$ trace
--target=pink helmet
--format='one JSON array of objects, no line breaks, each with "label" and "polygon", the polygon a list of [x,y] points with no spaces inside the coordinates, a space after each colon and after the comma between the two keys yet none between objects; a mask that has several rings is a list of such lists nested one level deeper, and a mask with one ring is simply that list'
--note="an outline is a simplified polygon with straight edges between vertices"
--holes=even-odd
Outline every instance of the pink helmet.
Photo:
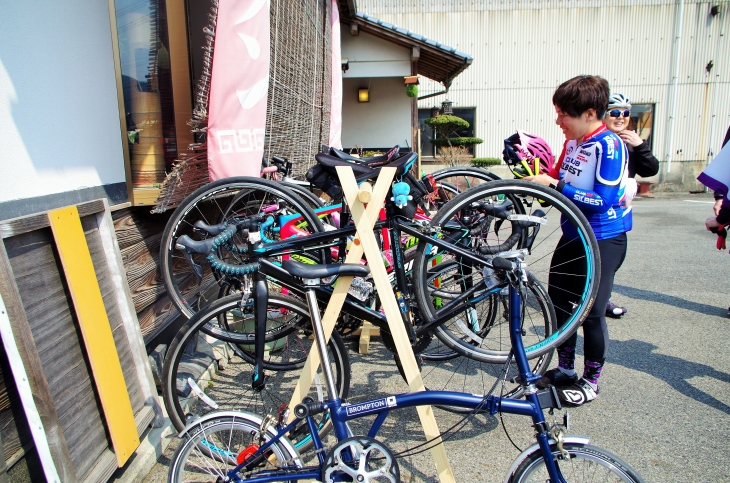
[{"label": "pink helmet", "polygon": [[507,164],[511,166],[519,166],[523,160],[532,162],[535,158],[539,158],[540,168],[540,173],[546,173],[553,167],[555,160],[554,156],[550,147],[545,140],[532,134],[518,130],[515,134],[504,140],[505,148],[503,152],[504,158]]}]

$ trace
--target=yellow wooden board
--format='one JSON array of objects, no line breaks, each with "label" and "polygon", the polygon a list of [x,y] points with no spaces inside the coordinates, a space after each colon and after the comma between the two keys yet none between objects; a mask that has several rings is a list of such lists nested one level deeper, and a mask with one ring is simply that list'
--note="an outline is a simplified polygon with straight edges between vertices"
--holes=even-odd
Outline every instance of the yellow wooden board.
[{"label": "yellow wooden board", "polygon": [[84,342],[119,467],[123,466],[139,445],[136,423],[108,318],[77,208],[73,206],[48,212],[48,216],[71,295]]}]

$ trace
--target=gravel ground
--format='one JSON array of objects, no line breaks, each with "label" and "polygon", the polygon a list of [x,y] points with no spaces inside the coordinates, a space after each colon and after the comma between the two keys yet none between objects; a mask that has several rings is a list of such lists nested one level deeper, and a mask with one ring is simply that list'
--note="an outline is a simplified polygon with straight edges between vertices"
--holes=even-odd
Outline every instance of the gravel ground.
[{"label": "gravel ground", "polygon": [[[601,382],[601,395],[589,405],[571,411],[571,434],[591,436],[592,443],[616,453],[632,465],[647,482],[730,482],[727,436],[730,432],[730,360],[723,357],[728,329],[728,254],[714,250],[715,237],[704,230],[703,221],[710,214],[712,199],[707,195],[676,195],[669,197],[635,200],[634,229],[629,236],[629,254],[616,279],[613,300],[630,311],[622,320],[609,319],[610,352]],[[511,445],[498,418],[480,415],[473,418],[445,444],[457,482],[501,482],[518,451]],[[357,401],[408,390],[397,371],[390,355],[375,338],[370,355],[351,353],[352,373],[351,400]],[[397,452],[424,440],[415,410],[405,409],[388,419],[379,438]],[[436,481],[434,467],[429,452],[399,460],[404,481]],[[529,418],[505,415],[503,422],[515,443],[523,448],[533,441]],[[176,445],[174,441],[145,481],[158,483],[167,479],[167,465]],[[459,416],[436,409],[436,419],[442,431],[459,421]],[[363,424],[352,426],[356,435],[367,432]],[[579,338],[579,368],[583,338]]]}]

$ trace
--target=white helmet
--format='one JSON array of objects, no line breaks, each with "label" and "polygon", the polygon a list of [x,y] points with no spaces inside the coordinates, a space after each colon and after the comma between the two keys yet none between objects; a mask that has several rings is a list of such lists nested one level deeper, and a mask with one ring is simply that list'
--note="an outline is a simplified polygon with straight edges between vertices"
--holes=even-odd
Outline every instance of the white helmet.
[{"label": "white helmet", "polygon": [[630,100],[622,94],[612,94],[609,98],[608,109],[620,108],[631,109],[632,106]]}]

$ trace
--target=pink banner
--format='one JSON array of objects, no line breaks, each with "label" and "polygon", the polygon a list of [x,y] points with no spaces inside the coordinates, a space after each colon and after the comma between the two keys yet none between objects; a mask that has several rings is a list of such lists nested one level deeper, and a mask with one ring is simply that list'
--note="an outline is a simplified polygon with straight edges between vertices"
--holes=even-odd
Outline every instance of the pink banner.
[{"label": "pink banner", "polygon": [[331,37],[332,52],[331,61],[332,62],[331,69],[332,76],[331,95],[330,123],[329,146],[341,149],[342,113],[342,80],[340,22],[338,9],[337,0],[332,0]]},{"label": "pink banner", "polygon": [[218,17],[216,30],[209,110],[208,144],[209,173],[211,181],[232,176],[259,176],[264,149],[264,137],[269,79],[270,41],[269,0],[219,0]]}]

